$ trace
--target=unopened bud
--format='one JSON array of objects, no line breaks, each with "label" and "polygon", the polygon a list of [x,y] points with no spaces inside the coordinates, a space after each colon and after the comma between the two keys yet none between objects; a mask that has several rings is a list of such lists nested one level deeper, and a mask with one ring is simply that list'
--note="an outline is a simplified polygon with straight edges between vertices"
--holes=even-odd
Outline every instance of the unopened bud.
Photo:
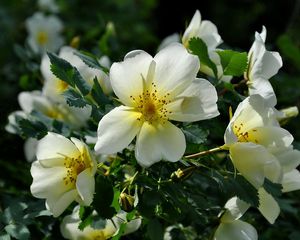
[{"label": "unopened bud", "polygon": [[291,106],[293,107],[284,108],[286,109],[281,109],[280,112],[281,112],[283,116],[278,118],[278,120],[280,123],[280,125],[285,125],[291,118],[296,117],[299,113],[297,106]]},{"label": "unopened bud", "polygon": [[179,168],[179,169],[171,174],[171,178],[173,181],[184,180],[190,177],[193,173],[196,168],[193,166],[194,167],[190,167],[183,169]]},{"label": "unopened bud", "polygon": [[70,46],[73,48],[77,49],[79,47],[80,41],[80,37],[78,36],[74,36],[76,37],[73,37],[70,43]]},{"label": "unopened bud", "polygon": [[119,202],[122,210],[126,211],[127,212],[128,212],[132,211],[134,207],[134,203],[135,199],[134,197],[130,195],[125,193],[121,193],[119,198]]}]

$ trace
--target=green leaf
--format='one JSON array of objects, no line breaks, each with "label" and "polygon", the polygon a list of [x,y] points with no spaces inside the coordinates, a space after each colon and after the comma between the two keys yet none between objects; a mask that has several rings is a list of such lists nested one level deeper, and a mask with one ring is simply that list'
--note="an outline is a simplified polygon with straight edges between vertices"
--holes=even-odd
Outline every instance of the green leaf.
[{"label": "green leaf", "polygon": [[21,119],[18,121],[18,125],[20,129],[21,133],[22,136],[28,138],[30,137],[40,139],[46,135],[48,131],[48,130],[45,124],[39,121],[33,120],[31,121],[27,119]]},{"label": "green leaf", "polygon": [[69,88],[63,94],[68,105],[71,106],[75,107],[82,108],[87,105],[86,101],[84,99],[81,94],[76,91],[75,89]]},{"label": "green leaf", "polygon": [[111,206],[114,198],[114,193],[112,184],[108,178],[102,175],[98,175],[96,179],[95,193],[93,203],[93,205],[99,216],[103,218],[108,219],[112,218],[115,213],[116,213],[115,208]]},{"label": "green leaf", "polygon": [[109,69],[105,67],[100,64],[96,57],[89,53],[81,51],[81,52],[76,51],[75,54],[76,55],[87,65],[92,68],[98,69],[104,71],[105,73],[109,73]]},{"label": "green leaf", "polygon": [[5,231],[1,231],[3,232],[0,232],[0,239],[3,240],[11,240],[11,238],[9,234],[8,235]]},{"label": "green leaf", "polygon": [[63,81],[67,83],[71,86],[74,87],[76,86],[84,96],[88,94],[90,91],[90,87],[87,83],[82,77],[76,67],[72,66],[70,63],[65,60],[61,58],[60,58],[54,54],[50,53],[48,53],[49,59],[50,57],[51,66],[51,70],[56,77]]},{"label": "green leaf", "polygon": [[163,229],[161,223],[156,219],[152,219],[148,222],[147,229],[147,236],[152,240],[162,240],[163,238]]},{"label": "green leaf", "polygon": [[205,130],[196,125],[188,125],[188,126],[183,128],[182,130],[186,138],[187,142],[193,143],[195,144],[199,144],[204,143],[207,139],[207,137],[209,133],[209,132],[206,128]]},{"label": "green leaf", "polygon": [[102,109],[106,104],[110,103],[110,101],[106,95],[104,93],[97,79],[98,78],[94,78],[94,83],[92,89],[91,94],[93,98],[101,108],[102,105]]},{"label": "green leaf", "polygon": [[215,78],[218,78],[218,75],[217,68],[214,62],[209,58],[207,45],[206,45],[202,39],[198,38],[191,38],[189,42],[189,48],[194,55],[197,55],[200,61],[200,63],[205,65],[212,69],[213,72],[215,76]]},{"label": "green leaf", "polygon": [[246,52],[238,52],[230,50],[223,50],[221,51],[217,51],[221,59],[221,63],[223,68],[223,74],[226,75],[234,76],[238,77],[243,75],[246,70],[248,61]]},{"label": "green leaf", "polygon": [[282,195],[282,185],[277,183],[273,183],[273,182],[266,178],[265,177],[263,186],[266,191],[267,192],[273,196],[274,197],[278,197]]},{"label": "green leaf", "polygon": [[287,58],[293,62],[294,66],[300,70],[300,52],[299,45],[298,47],[294,41],[293,43],[293,41],[289,35],[285,34],[284,34],[280,36],[277,41],[277,44],[279,48],[281,53]]},{"label": "green leaf", "polygon": [[25,240],[29,239],[30,235],[30,233],[28,229],[25,225],[12,223],[6,226],[5,225],[5,230],[8,234],[17,239],[21,240]]}]

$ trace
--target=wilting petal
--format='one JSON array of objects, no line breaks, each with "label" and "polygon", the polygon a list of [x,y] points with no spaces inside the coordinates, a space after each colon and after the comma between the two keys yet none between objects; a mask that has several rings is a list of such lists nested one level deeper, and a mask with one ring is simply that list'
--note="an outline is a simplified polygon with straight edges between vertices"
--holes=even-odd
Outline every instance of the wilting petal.
[{"label": "wilting petal", "polygon": [[251,225],[247,223],[240,220],[235,220],[235,221],[228,223],[221,223],[217,229],[214,236],[213,240],[257,240],[258,238],[257,232],[255,228]]},{"label": "wilting petal", "polygon": [[298,170],[296,169],[293,170],[284,174],[282,182],[283,192],[288,192],[298,190],[300,189],[300,174]]},{"label": "wilting petal", "polygon": [[173,120],[185,122],[190,122],[197,121],[205,119],[209,119],[218,115],[219,115],[216,102],[217,102],[217,93],[215,87],[208,81],[204,79],[195,79],[192,83],[183,93],[178,96],[178,101],[173,102],[167,106],[168,110],[172,112],[169,116],[170,119]]},{"label": "wilting petal", "polygon": [[91,169],[85,169],[84,171],[80,173],[77,177],[76,184],[76,188],[80,197],[85,205],[88,206],[92,203],[93,197],[93,195],[95,191],[95,183],[94,174],[91,173]]},{"label": "wilting petal", "polygon": [[259,208],[258,208],[262,215],[272,224],[273,224],[279,215],[280,213],[280,208],[278,204],[273,197],[262,188],[260,188],[258,192],[259,194],[259,204],[260,202]]},{"label": "wilting petal", "polygon": [[99,123],[98,128],[98,139],[96,144],[95,149],[98,153],[107,154],[115,153],[122,150],[127,147],[137,134],[141,128],[142,122],[138,120],[141,116],[141,113],[136,112],[132,110],[132,108],[121,106],[114,109],[103,117]]},{"label": "wilting petal", "polygon": [[157,86],[158,94],[162,96],[168,93],[173,97],[175,97],[179,94],[183,92],[192,82],[195,79],[200,67],[199,60],[197,56],[190,54],[186,50],[183,45],[175,43],[161,50],[154,58],[154,60],[156,63],[154,82]]},{"label": "wilting petal", "polygon": [[152,125],[145,121],[137,137],[136,144],[136,148],[135,152],[137,160],[140,165],[144,167],[148,167],[153,164],[161,160],[167,160],[165,161],[175,162],[179,160],[183,155],[186,147],[185,138],[181,130],[168,121],[162,124]]},{"label": "wilting petal", "polygon": [[127,57],[125,58],[123,62],[115,63],[111,66],[110,73],[110,78],[112,87],[115,93],[121,101],[124,104],[128,106],[135,106],[134,101],[129,96],[137,97],[137,95],[142,94],[144,85],[143,78],[146,79],[149,67],[153,59],[149,54],[143,51],[138,51],[137,53],[131,54],[129,53]]},{"label": "wilting petal", "polygon": [[235,167],[251,184],[258,188],[263,185],[265,177],[277,183],[282,176],[282,170],[280,165],[275,157],[271,154],[262,146],[256,144],[250,143],[235,143],[230,148],[230,156],[233,163]]}]

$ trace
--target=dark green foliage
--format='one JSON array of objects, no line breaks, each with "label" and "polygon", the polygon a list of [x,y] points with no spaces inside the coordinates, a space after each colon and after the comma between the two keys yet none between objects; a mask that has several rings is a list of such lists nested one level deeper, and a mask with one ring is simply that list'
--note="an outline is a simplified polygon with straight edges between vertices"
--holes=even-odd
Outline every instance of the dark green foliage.
[{"label": "dark green foliage", "polygon": [[82,77],[77,69],[68,62],[52,53],[48,53],[51,63],[51,70],[56,77],[61,80],[66,82],[68,84],[73,87],[77,87],[84,96],[88,94],[90,91],[90,87]]},{"label": "dark green foliage", "polygon": [[199,38],[191,38],[189,42],[189,48],[193,54],[197,55],[199,57],[200,63],[205,65],[212,69],[213,72],[215,76],[216,79],[218,75],[218,74],[216,65],[212,62],[210,58],[209,59],[208,51],[207,47],[203,40]]},{"label": "dark green foliage", "polygon": [[114,198],[114,192],[112,184],[108,178],[104,176],[100,175],[99,174],[96,178],[96,182],[94,199],[92,204],[98,215],[103,218],[108,219],[113,217],[115,213],[115,208],[112,207],[112,203]]},{"label": "dark green foliage", "polygon": [[242,53],[230,50],[225,50],[221,51],[217,51],[220,57],[221,62],[223,69],[223,74],[225,75],[229,75],[238,77],[243,75],[246,70],[248,61],[246,52],[242,52]]}]

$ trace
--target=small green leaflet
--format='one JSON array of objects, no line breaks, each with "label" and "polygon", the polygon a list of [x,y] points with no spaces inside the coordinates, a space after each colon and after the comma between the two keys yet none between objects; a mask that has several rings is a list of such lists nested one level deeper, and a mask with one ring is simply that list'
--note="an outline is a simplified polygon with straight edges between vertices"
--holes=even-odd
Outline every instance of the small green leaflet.
[{"label": "small green leaflet", "polygon": [[212,69],[213,72],[215,76],[215,78],[218,78],[218,75],[217,68],[214,62],[212,62],[210,58],[209,58],[207,45],[206,45],[202,39],[198,38],[191,38],[189,42],[189,48],[194,55],[197,55],[200,61],[200,63],[205,65]]},{"label": "small green leaflet", "polygon": [[68,105],[70,106],[79,107],[77,108],[82,108],[87,105],[86,101],[84,99],[81,94],[76,91],[76,90],[72,88],[68,88],[63,94]]},{"label": "small green leaflet", "polygon": [[87,65],[92,68],[98,69],[104,71],[105,73],[109,73],[109,69],[101,65],[98,61],[96,57],[88,53],[82,51],[80,52],[75,52],[75,56],[76,55]]},{"label": "small green leaflet", "polygon": [[73,88],[77,87],[84,96],[88,94],[90,91],[90,87],[87,83],[82,77],[76,67],[72,66],[70,63],[54,54],[48,52],[48,55],[50,59],[51,65],[51,70],[54,75],[61,80],[69,84]]},{"label": "small green leaflet", "polygon": [[223,74],[226,75],[234,76],[238,77],[243,75],[247,68],[248,59],[247,58],[247,53],[245,52],[238,52],[230,50],[219,50],[217,52],[221,59],[221,63],[223,68]]}]

